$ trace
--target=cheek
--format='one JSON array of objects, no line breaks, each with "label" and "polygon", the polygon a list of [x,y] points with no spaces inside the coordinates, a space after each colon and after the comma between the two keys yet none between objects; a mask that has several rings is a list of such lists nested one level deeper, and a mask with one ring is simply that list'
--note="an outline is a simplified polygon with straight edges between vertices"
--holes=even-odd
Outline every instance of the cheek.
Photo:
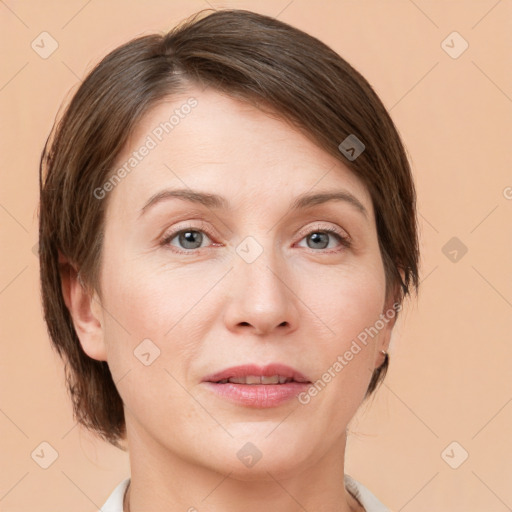
[{"label": "cheek", "polygon": [[378,319],[384,305],[385,297],[385,287],[384,268],[377,262],[372,265],[348,265],[338,268],[332,267],[320,274],[315,274],[304,272],[297,276],[297,283],[300,287],[298,295],[310,311],[317,316],[324,334],[320,337],[327,342],[330,347],[342,348],[366,328],[374,324]]},{"label": "cheek", "polygon": [[324,298],[324,311],[331,316],[326,318],[326,322],[334,333],[316,339],[316,347],[315,354],[311,354],[310,360],[316,360],[313,384],[302,394],[298,397],[300,403],[314,416],[323,416],[326,423],[335,427],[327,436],[335,436],[339,434],[339,428],[345,428],[360,406],[363,400],[374,370],[375,344],[378,338],[367,335],[365,329],[375,324],[381,312],[383,293],[380,287],[368,283],[367,287],[360,286],[362,282],[351,285],[345,281],[343,289],[331,289],[329,294],[330,302]]},{"label": "cheek", "polygon": [[[191,415],[193,402],[178,382],[184,382],[183,374],[201,349],[195,329],[203,317],[200,300],[207,292],[211,285],[204,275],[192,278],[177,270],[166,276],[164,272],[151,271],[133,264],[120,262],[105,269],[104,280],[106,319],[104,333],[108,348],[108,362],[115,382],[121,381],[118,389],[124,403],[139,418],[151,419],[151,424],[162,425],[164,415],[155,413],[155,403],[175,404],[168,410],[179,410]],[[173,419],[173,413],[169,412],[168,420]],[[144,361],[145,354],[149,354],[146,359],[147,366]]]},{"label": "cheek", "polygon": [[379,285],[378,280],[369,279],[370,275],[364,278],[351,283],[345,283],[342,289],[338,291],[335,297],[333,297],[333,305],[331,311],[333,317],[332,321],[334,326],[333,330],[341,335],[345,345],[347,341],[355,339],[367,328],[375,324],[378,319],[383,307],[385,290],[384,287]]},{"label": "cheek", "polygon": [[385,282],[383,269],[379,264],[346,268],[312,279],[302,279],[302,296],[309,309],[317,315],[319,320],[312,316],[317,327],[316,332],[311,331],[311,336],[315,341],[314,352],[310,354],[315,360],[315,375],[322,380],[318,388],[322,389],[323,383],[328,390],[321,393],[328,402],[332,401],[334,414],[344,414],[343,409],[333,405],[342,399],[348,409],[355,410],[364,396],[374,369],[375,346],[379,335],[368,335],[369,329],[379,321],[385,299]]},{"label": "cheek", "polygon": [[112,354],[122,358],[133,357],[131,353],[145,339],[151,339],[162,352],[162,361],[167,360],[166,349],[172,347],[173,360],[180,359],[184,361],[191,358],[201,348],[191,341],[196,340],[207,315],[205,308],[209,303],[207,296],[212,286],[219,279],[204,272],[190,272],[190,268],[175,268],[168,270],[140,263],[119,261],[105,269],[104,280],[106,319],[105,337],[111,346]]}]

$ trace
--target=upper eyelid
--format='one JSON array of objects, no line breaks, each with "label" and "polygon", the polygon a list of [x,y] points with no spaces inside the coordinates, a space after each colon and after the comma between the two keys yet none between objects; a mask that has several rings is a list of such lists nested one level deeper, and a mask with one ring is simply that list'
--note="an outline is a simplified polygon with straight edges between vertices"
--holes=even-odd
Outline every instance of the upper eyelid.
[{"label": "upper eyelid", "polygon": [[[351,237],[343,228],[335,228],[331,226],[323,226],[318,223],[321,221],[316,221],[317,225],[304,228],[299,231],[300,241],[306,236],[317,231],[320,232],[324,231],[334,235],[336,235],[347,242],[353,242]],[[163,237],[163,241],[168,243],[182,232],[191,231],[197,231],[202,232],[207,235],[210,240],[215,237],[205,226],[206,224],[202,221],[198,221],[201,222],[201,226],[195,226],[190,224],[174,229],[168,234],[164,233]],[[201,249],[199,248],[194,250]]]},{"label": "upper eyelid", "polygon": [[[201,224],[200,226],[196,226],[191,224],[190,223],[178,228],[164,231],[164,236],[169,230],[170,234],[177,234],[188,229],[188,230],[203,231],[209,235],[211,230],[208,229],[207,224],[203,221],[198,220]],[[327,226],[318,224],[323,221],[313,221],[317,223],[315,226],[306,227],[299,230],[299,234],[305,233],[309,233],[317,229],[318,231],[331,229],[337,231],[343,231],[348,238],[349,236],[345,229],[341,228],[334,228],[331,226]]]},{"label": "upper eyelid", "polygon": [[326,231],[332,233],[338,234],[344,238],[351,239],[350,235],[348,233],[345,229],[338,227],[335,228],[331,226],[323,226],[319,224],[313,226],[302,229],[299,232],[299,234],[306,236],[306,235],[316,231]]},{"label": "upper eyelid", "polygon": [[165,240],[174,238],[178,235],[183,232],[190,231],[196,231],[203,232],[210,238],[214,237],[206,227],[205,229],[205,223],[201,221],[198,222],[201,222],[201,226],[196,226],[189,224],[183,226],[175,229],[165,230],[161,238]]}]

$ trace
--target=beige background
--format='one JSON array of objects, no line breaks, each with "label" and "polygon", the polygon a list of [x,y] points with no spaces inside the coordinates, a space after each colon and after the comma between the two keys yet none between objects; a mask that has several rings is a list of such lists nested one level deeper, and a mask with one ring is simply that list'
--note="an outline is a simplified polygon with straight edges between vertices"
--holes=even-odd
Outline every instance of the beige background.
[{"label": "beige background", "polygon": [[[363,406],[353,423],[346,461],[346,472],[362,482],[395,512],[512,511],[512,348],[510,343],[512,303],[511,255],[512,184],[510,138],[512,115],[512,1],[371,0],[351,1],[274,0],[270,1],[208,2],[215,7],[240,7],[275,16],[316,36],[334,48],[369,80],[391,113],[408,148],[419,195],[422,288],[417,302],[409,303],[395,331],[390,352],[391,364],[387,379],[368,408]],[[84,432],[73,421],[60,361],[50,348],[39,301],[38,261],[32,250],[37,241],[38,158],[58,108],[93,64],[116,46],[137,35],[166,30],[192,12],[209,6],[205,1],[108,2],[75,0],[66,2],[0,1],[2,64],[0,75],[1,135],[0,196],[1,255],[0,276],[1,379],[0,384],[0,508],[1,512],[95,511],[129,470],[127,455]],[[45,60],[31,48],[32,41],[39,43],[45,30],[58,42],[58,49]],[[37,457],[43,442],[49,443],[59,456],[47,470],[34,461],[49,462],[50,448],[43,444],[44,457]],[[469,45],[456,59],[466,40]]]}]

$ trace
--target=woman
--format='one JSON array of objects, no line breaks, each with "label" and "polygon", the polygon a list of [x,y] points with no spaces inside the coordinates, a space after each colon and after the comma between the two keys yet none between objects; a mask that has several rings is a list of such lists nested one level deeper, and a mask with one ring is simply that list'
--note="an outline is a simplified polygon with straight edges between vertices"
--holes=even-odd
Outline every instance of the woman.
[{"label": "woman", "polygon": [[205,16],[203,11],[166,35],[148,35],[131,41],[108,54],[85,79],[47,141],[41,160],[40,259],[45,318],[54,345],[64,360],[76,420],[112,444],[130,453],[131,476],[118,485],[102,508],[104,512],[167,510],[308,510],[377,512],[388,510],[367,488],[344,472],[346,428],[362,402],[373,393],[386,374],[391,333],[404,297],[418,288],[418,251],[414,186],[404,148],[389,115],[368,82],[342,58],[318,40],[273,18],[241,10],[221,10]]}]

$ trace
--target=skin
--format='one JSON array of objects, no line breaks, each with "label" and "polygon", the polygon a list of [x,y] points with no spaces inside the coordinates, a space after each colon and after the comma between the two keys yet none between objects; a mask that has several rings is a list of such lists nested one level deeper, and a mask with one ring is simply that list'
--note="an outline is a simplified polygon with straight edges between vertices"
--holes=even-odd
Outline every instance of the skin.
[{"label": "skin", "polygon": [[[154,107],[141,121],[117,162],[121,166],[155,128],[193,95],[199,103],[109,194],[100,277],[101,294],[90,296],[74,277],[64,284],[65,297],[84,351],[92,358],[107,361],[125,406],[131,473],[130,512],[202,510],[217,512],[276,510],[284,512],[307,510],[346,512],[364,510],[342,485],[347,426],[361,404],[374,369],[384,362],[380,350],[388,350],[394,319],[389,322],[306,406],[293,399],[273,409],[253,409],[227,402],[206,389],[200,380],[207,375],[238,364],[280,362],[296,368],[314,383],[349,348],[356,336],[392,307],[394,296],[386,300],[385,278],[370,195],[362,182],[340,161],[333,158],[284,121],[210,89],[191,88],[186,95],[174,96]],[[160,201],[140,214],[142,208],[154,194],[168,188],[186,188],[223,195],[231,207],[217,210],[177,198]],[[298,212],[288,207],[299,194],[342,190],[352,193],[368,211],[366,216],[348,201],[330,201]],[[263,251],[253,263],[247,263],[235,250],[248,235],[255,239]],[[159,348],[160,355],[147,367],[134,356],[134,350],[146,338]],[[236,453],[249,441],[263,454],[252,468],[241,463]],[[185,228],[199,230],[194,248],[176,236],[164,244],[167,235]],[[348,248],[331,233],[315,243],[313,235],[331,227],[352,239]]]}]

